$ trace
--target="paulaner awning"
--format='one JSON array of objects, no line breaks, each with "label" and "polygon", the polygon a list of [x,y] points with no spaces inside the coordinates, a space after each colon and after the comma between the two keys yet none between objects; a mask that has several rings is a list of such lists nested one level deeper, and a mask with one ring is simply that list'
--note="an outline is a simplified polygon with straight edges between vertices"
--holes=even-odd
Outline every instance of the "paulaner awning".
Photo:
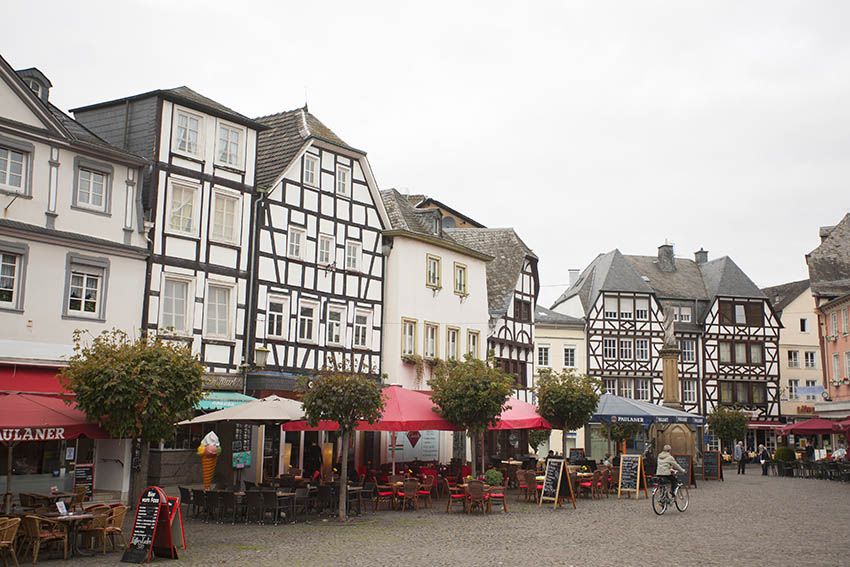
[{"label": "paulaner awning", "polygon": [[108,434],[97,425],[89,421],[84,413],[76,408],[75,404],[67,405],[61,396],[42,394],[27,394],[11,392],[0,392],[0,441],[6,442],[70,440],[82,437],[98,439],[109,438]]},{"label": "paulaner awning", "polygon": [[706,424],[703,416],[682,411],[651,403],[606,393],[601,395],[595,412],[590,421],[598,423],[639,423],[645,427],[654,424],[683,424],[700,426]]}]

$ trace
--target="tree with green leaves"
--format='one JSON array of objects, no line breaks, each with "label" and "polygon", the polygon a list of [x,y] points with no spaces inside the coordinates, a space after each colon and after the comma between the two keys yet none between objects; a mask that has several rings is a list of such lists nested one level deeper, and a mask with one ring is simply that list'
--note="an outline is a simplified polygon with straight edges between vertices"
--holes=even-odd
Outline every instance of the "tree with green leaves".
[{"label": "tree with green leaves", "polygon": [[347,482],[348,470],[348,450],[352,433],[360,421],[373,423],[382,417],[383,403],[380,386],[373,377],[341,367],[336,367],[321,372],[307,383],[302,401],[304,411],[310,425],[315,426],[322,420],[338,422],[341,435],[342,452],[341,459],[338,519],[343,523],[346,519]]},{"label": "tree with green leaves", "polygon": [[536,389],[539,413],[556,428],[563,430],[562,443],[562,454],[566,457],[567,445],[567,432],[576,430],[586,425],[597,408],[599,397],[599,380],[585,375],[579,374],[571,369],[556,372],[549,369],[541,369],[537,381]]},{"label": "tree with green leaves", "polygon": [[726,408],[718,406],[713,412],[708,415],[708,423],[710,431],[727,446],[731,446],[734,439],[743,439],[746,435],[748,419],[747,415],[739,410]]},{"label": "tree with green leaves", "polygon": [[528,444],[536,454],[540,445],[550,439],[551,430],[533,430],[529,431],[528,436]]},{"label": "tree with green leaves", "polygon": [[[160,337],[131,338],[121,330],[105,331],[92,339],[84,331],[74,332],[74,354],[61,375],[64,386],[74,393],[77,407],[113,437],[121,439],[133,439],[142,446],[141,472],[146,471],[149,443],[172,437],[176,423],[192,417],[195,405],[201,400],[204,367],[185,345],[165,341]],[[135,484],[146,479],[134,478],[133,491],[138,488]]]},{"label": "tree with green leaves", "polygon": [[476,476],[476,442],[503,411],[509,407],[508,400],[515,384],[514,378],[494,366],[492,359],[486,361],[473,358],[467,355],[464,361],[450,360],[442,371],[436,372],[429,382],[432,392],[431,398],[437,407],[438,413],[455,425],[466,430],[472,441],[472,475]]}]

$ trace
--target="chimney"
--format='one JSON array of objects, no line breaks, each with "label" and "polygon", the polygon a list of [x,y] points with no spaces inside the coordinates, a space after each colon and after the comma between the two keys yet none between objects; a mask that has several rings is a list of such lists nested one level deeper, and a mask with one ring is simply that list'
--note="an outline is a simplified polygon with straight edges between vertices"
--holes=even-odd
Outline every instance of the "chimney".
[{"label": "chimney", "polygon": [[701,249],[694,253],[695,260],[696,264],[701,265],[707,263],[708,259],[708,252],[701,247]]},{"label": "chimney", "polygon": [[822,243],[827,239],[835,227],[836,226],[824,226],[819,228],[819,234],[821,242]]},{"label": "chimney", "polygon": [[570,269],[568,270],[569,278],[569,286],[571,287],[575,285],[579,278],[580,272],[580,270],[576,269]]},{"label": "chimney", "polygon": [[658,265],[660,270],[664,272],[672,272],[676,271],[675,261],[674,257],[673,244],[665,244],[658,247]]}]

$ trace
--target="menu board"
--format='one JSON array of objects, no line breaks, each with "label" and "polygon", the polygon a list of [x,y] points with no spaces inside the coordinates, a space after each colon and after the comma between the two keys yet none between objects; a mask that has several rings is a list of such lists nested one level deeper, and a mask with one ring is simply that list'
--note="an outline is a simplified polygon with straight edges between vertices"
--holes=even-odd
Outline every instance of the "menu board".
[{"label": "menu board", "polygon": [[569,462],[572,466],[580,463],[586,460],[586,454],[584,448],[570,448],[569,453]]},{"label": "menu board", "polygon": [[722,480],[721,459],[719,451],[705,451],[703,454],[703,480]]},{"label": "menu board", "polygon": [[74,487],[85,486],[86,491],[85,494],[85,500],[91,500],[93,495],[94,475],[94,464],[76,464],[74,472]]},{"label": "menu board", "polygon": [[693,468],[693,460],[691,455],[681,454],[674,454],[672,455],[677,462],[685,471],[684,473],[680,473],[679,478],[687,486],[696,486]]},{"label": "menu board", "polygon": [[542,491],[541,490],[540,502],[557,499],[560,486],[561,477],[564,466],[564,459],[560,458],[549,458],[546,465]]},{"label": "menu board", "polygon": [[619,478],[618,499],[623,492],[634,492],[639,499],[640,490],[643,489],[644,493],[648,496],[645,474],[641,455],[621,455],[619,471]]},{"label": "menu board", "polygon": [[253,426],[249,424],[236,423],[235,425],[234,438],[232,444],[232,453],[249,452],[252,450],[252,434]]},{"label": "menu board", "polygon": [[129,545],[122,557],[121,562],[142,563],[149,560],[159,518],[161,505],[165,503],[165,496],[161,489],[154,487],[147,487],[139,499]]}]

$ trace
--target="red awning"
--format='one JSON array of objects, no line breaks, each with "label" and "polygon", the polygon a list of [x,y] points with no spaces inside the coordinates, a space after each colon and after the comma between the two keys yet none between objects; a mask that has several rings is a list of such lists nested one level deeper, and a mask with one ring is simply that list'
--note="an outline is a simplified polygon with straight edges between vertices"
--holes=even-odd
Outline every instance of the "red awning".
[{"label": "red awning", "polygon": [[106,438],[110,436],[98,426],[89,422],[84,413],[76,408],[75,404],[69,405],[57,396],[38,394],[26,394],[10,392],[0,393],[0,441],[39,441],[75,439],[82,436],[90,438]]},{"label": "red awning", "polygon": [[775,422],[760,422],[750,421],[747,425],[747,429],[762,430],[778,430],[783,428],[786,424]]},{"label": "red awning", "polygon": [[510,430],[553,429],[550,423],[538,414],[537,409],[534,405],[514,398],[508,400],[509,408],[501,414],[497,423],[489,428],[491,430]]},{"label": "red awning", "polygon": [[58,375],[60,368],[17,365],[0,365],[0,391],[50,393],[65,393],[66,389],[62,387]]},{"label": "red awning", "polygon": [[[455,426],[437,413],[433,403],[428,395],[417,391],[405,389],[396,385],[387,387],[382,390],[384,406],[381,418],[373,424],[363,421],[356,427],[358,431],[384,431],[393,432],[426,430],[457,430]],[[284,423],[281,429],[285,431],[314,431],[318,430],[333,431],[338,429],[338,423],[330,421],[322,421],[315,427],[311,427],[305,420]]]},{"label": "red awning", "polygon": [[783,427],[780,431],[783,435],[793,434],[802,435],[808,435],[827,434],[840,432],[840,429],[836,422],[820,418],[815,418],[804,421],[790,424]]}]

